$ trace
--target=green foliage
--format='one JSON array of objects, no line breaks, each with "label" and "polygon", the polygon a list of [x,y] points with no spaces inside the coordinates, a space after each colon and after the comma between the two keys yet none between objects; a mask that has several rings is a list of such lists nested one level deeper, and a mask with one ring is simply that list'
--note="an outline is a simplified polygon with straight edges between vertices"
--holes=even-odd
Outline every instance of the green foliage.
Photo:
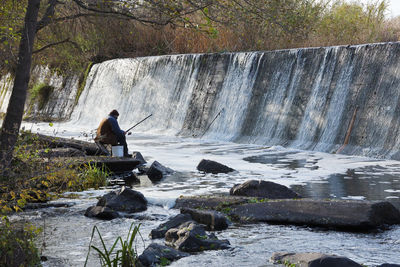
[{"label": "green foliage", "polygon": [[171,261],[164,257],[161,257],[160,260],[160,266],[167,266],[171,264]]},{"label": "green foliage", "polygon": [[98,188],[105,185],[108,174],[105,168],[99,168],[89,164],[79,168],[75,167],[76,163],[72,160],[60,160],[48,158],[44,159],[39,155],[40,151],[44,152],[48,149],[45,144],[42,144],[36,135],[23,130],[18,139],[14,152],[14,156],[10,172],[8,177],[0,177],[0,214],[9,212],[22,210],[27,202],[45,202],[54,197],[58,194],[67,191],[79,191],[90,188]]},{"label": "green foliage", "polygon": [[[94,249],[98,254],[100,261],[101,266],[115,267],[118,266],[136,266],[137,254],[134,247],[134,243],[136,238],[139,233],[140,224],[136,226],[132,223],[131,225],[126,239],[124,240],[119,236],[112,245],[110,249],[107,248],[100,232],[96,226],[93,227],[91,238],[89,245],[89,248],[84,267],[87,266],[88,259],[91,249]],[[91,245],[94,237],[94,233],[97,233],[101,243],[101,247],[99,248],[93,245]],[[120,248],[116,249],[119,244]]]},{"label": "green foliage", "polygon": [[379,40],[379,36],[381,33],[385,19],[385,12],[387,8],[387,5],[385,1],[379,1],[365,5],[355,2],[351,2],[351,3],[340,0],[333,3],[332,7],[325,12],[316,30],[316,34],[322,37],[326,38],[327,42],[333,42],[337,44],[350,44],[372,42]]},{"label": "green foliage", "polygon": [[109,176],[109,172],[107,170],[104,166],[100,167],[100,168],[94,165],[89,163],[89,164],[84,165],[81,169],[82,184],[84,188],[93,188],[98,189],[98,188],[106,185],[107,177]]},{"label": "green foliage", "polygon": [[38,103],[38,107],[40,110],[44,108],[45,105],[48,101],[52,92],[53,92],[54,88],[54,87],[44,83],[40,83],[40,84],[33,85],[35,86],[30,90],[30,97],[31,101],[34,101]]},{"label": "green foliage", "polygon": [[11,224],[7,217],[3,216],[0,220],[0,266],[38,266],[40,262],[39,252],[34,243],[34,238],[39,234],[40,230],[30,225],[20,226],[16,226]]}]

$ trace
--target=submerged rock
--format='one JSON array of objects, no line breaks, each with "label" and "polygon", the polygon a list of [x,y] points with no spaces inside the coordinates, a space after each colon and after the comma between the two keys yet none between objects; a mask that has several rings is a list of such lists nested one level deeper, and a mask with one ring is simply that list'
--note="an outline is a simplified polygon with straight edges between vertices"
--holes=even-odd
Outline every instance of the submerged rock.
[{"label": "submerged rock", "polygon": [[194,221],[207,226],[207,230],[214,231],[218,231],[227,229],[229,225],[229,221],[228,220],[222,213],[212,210],[200,210],[196,209],[184,208],[185,209],[181,209],[181,213],[186,214],[190,214]]},{"label": "submerged rock", "polygon": [[253,197],[259,197],[271,199],[282,199],[301,198],[298,194],[293,191],[285,186],[275,183],[269,181],[255,180],[249,180],[242,184],[236,185],[230,189],[230,195],[244,196]]},{"label": "submerged rock", "polygon": [[147,209],[147,201],[143,195],[143,194],[137,191],[131,189],[124,186],[120,189],[109,193],[105,195],[98,201],[97,206],[107,207],[113,210],[131,213],[143,211]]},{"label": "submerged rock", "polygon": [[153,182],[157,182],[161,180],[164,176],[171,174],[174,172],[173,170],[169,168],[164,166],[158,162],[156,161],[155,160],[147,171],[147,173],[146,173],[149,179]]},{"label": "submerged rock", "polygon": [[295,264],[295,266],[304,267],[363,267],[359,264],[350,259],[343,257],[333,255],[329,255],[318,253],[292,253],[282,252],[280,253],[274,253],[271,257],[271,261],[277,264],[281,264],[290,265]]},{"label": "submerged rock", "polygon": [[85,213],[85,216],[90,217],[94,217],[105,220],[111,220],[119,217],[119,213],[107,207],[97,206],[92,206],[87,209]]},{"label": "submerged rock", "polygon": [[154,243],[152,243],[144,250],[143,254],[138,257],[139,262],[144,266],[164,266],[168,265],[173,261],[177,260],[184,257],[190,256],[190,254],[173,249],[173,248],[158,244]]},{"label": "submerged rock", "polygon": [[180,225],[179,228],[175,228],[168,230],[165,236],[165,240],[166,244],[182,251],[189,252],[200,252],[206,250],[213,250],[226,249],[230,247],[229,241],[225,240],[218,240],[214,234],[207,234],[203,226],[199,225],[192,221],[190,221]]},{"label": "submerged rock", "polygon": [[235,170],[227,166],[217,162],[210,160],[203,159],[198,165],[197,168],[198,171],[202,171],[202,172],[215,174],[222,173],[227,173],[235,171]]},{"label": "submerged rock", "polygon": [[150,235],[152,239],[160,238],[164,238],[167,231],[172,228],[175,228],[184,223],[192,220],[192,218],[190,214],[178,214],[170,219],[166,222],[161,224],[155,229],[151,230]]}]

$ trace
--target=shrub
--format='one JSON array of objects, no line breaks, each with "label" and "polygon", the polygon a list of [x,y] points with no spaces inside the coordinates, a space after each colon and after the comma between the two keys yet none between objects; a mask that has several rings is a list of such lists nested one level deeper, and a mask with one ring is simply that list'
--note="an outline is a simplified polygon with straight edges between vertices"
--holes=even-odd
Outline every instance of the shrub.
[{"label": "shrub", "polygon": [[34,243],[34,239],[40,231],[32,226],[28,225],[23,226],[19,226],[11,225],[7,217],[2,217],[0,221],[0,266],[38,266],[40,262],[39,252]]},{"label": "shrub", "polygon": [[107,178],[109,174],[105,167],[100,168],[89,163],[89,164],[84,165],[81,169],[82,184],[84,188],[93,188],[98,189],[98,188],[106,185]]}]

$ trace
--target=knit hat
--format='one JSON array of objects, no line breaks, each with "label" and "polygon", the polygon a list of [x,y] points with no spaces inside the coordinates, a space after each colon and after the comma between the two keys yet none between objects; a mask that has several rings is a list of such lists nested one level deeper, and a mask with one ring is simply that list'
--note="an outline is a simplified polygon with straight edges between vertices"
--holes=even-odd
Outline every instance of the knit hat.
[{"label": "knit hat", "polygon": [[114,109],[115,110],[113,110],[108,114],[111,116],[119,116],[119,115],[118,111]]}]

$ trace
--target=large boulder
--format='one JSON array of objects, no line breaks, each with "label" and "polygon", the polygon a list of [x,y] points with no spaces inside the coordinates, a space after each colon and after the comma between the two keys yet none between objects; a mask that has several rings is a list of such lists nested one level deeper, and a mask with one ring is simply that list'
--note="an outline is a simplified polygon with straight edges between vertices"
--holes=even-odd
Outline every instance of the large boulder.
[{"label": "large boulder", "polygon": [[143,211],[147,209],[147,201],[143,194],[137,191],[131,189],[127,187],[123,186],[121,189],[111,192],[105,195],[98,201],[97,206],[107,207],[113,210],[118,211],[130,213],[138,212]]},{"label": "large boulder", "polygon": [[204,159],[198,164],[197,169],[198,171],[202,171],[202,172],[215,174],[222,173],[227,173],[235,171],[235,170],[227,166],[217,162],[210,160]]},{"label": "large boulder", "polygon": [[111,220],[119,217],[119,213],[107,207],[97,206],[93,206],[86,209],[85,216],[90,217],[94,217],[105,220]]},{"label": "large boulder", "polygon": [[196,209],[184,208],[185,209],[181,209],[181,213],[184,214],[190,214],[194,221],[207,226],[207,230],[212,231],[218,231],[227,229],[229,225],[229,220],[222,213],[212,210],[200,210]]},{"label": "large boulder", "polygon": [[329,255],[318,253],[293,253],[281,252],[279,253],[274,253],[271,258],[271,261],[278,264],[293,265],[301,267],[363,267],[359,264],[350,259],[333,255]]},{"label": "large boulder", "polygon": [[158,162],[156,161],[155,160],[147,171],[147,173],[146,173],[149,179],[153,182],[157,182],[167,175],[171,174],[174,172],[173,170],[169,168],[164,166]]},{"label": "large boulder", "polygon": [[272,199],[282,199],[301,198],[298,194],[293,191],[285,186],[275,183],[267,181],[257,180],[249,180],[242,184],[236,185],[230,189],[230,195],[243,196],[254,197],[258,197]]},{"label": "large boulder", "polygon": [[138,261],[144,266],[164,266],[168,265],[173,261],[177,260],[184,257],[190,256],[190,254],[176,250],[170,247],[154,243],[150,244],[138,258]]},{"label": "large boulder", "polygon": [[386,229],[386,225],[400,224],[400,211],[390,203],[385,201],[373,201],[310,199],[283,199],[277,200],[263,199],[259,199],[252,197],[228,196],[194,196],[190,197],[181,197],[176,200],[175,208],[184,208],[209,209],[222,211],[227,214],[235,221],[246,223],[261,222],[325,227],[331,229],[337,229],[356,232],[367,231],[378,228],[382,229]]},{"label": "large boulder", "polygon": [[190,214],[178,214],[170,219],[166,222],[161,224],[155,229],[151,230],[150,235],[152,239],[160,238],[164,238],[167,231],[172,228],[176,228],[180,225],[184,223],[192,220]]},{"label": "large boulder", "polygon": [[287,199],[283,200],[274,200],[258,203],[251,203],[245,204],[232,208],[230,215],[235,217],[243,221],[278,223],[315,226],[321,226],[331,228],[341,228],[346,230],[365,231],[388,225],[400,224],[400,212],[390,202],[364,201],[336,200],[324,200],[302,199],[297,200]]},{"label": "large boulder", "polygon": [[179,228],[175,228],[168,230],[165,236],[165,240],[166,244],[175,248],[182,251],[189,252],[200,252],[206,250],[213,250],[226,249],[230,247],[229,241],[225,240],[218,240],[214,234],[207,234],[203,226],[199,225],[192,221],[190,221],[180,225]]}]

